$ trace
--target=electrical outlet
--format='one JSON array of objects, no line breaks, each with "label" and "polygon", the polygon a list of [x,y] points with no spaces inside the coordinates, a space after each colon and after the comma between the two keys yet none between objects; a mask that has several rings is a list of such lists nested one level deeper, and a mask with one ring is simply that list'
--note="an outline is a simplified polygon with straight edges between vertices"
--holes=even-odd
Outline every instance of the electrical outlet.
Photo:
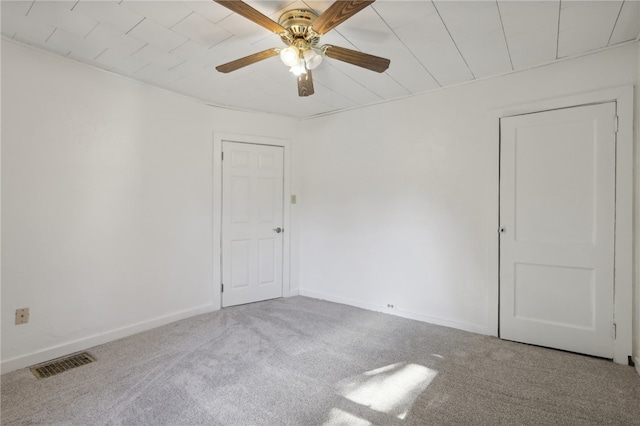
[{"label": "electrical outlet", "polygon": [[15,320],[15,324],[21,324],[28,323],[29,317],[29,308],[18,308],[20,309],[16,309]]},{"label": "electrical outlet", "polygon": [[391,309],[395,309],[395,306],[392,304],[387,304],[387,307]]}]

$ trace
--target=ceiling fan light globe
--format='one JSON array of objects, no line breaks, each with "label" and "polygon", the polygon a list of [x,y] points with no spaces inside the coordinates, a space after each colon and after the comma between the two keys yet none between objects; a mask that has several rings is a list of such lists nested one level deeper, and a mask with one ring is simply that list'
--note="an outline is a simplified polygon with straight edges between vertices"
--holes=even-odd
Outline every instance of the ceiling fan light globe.
[{"label": "ceiling fan light globe", "polygon": [[312,70],[318,67],[322,61],[323,59],[322,55],[311,49],[310,49],[306,51],[305,51],[303,55],[306,65],[308,69]]},{"label": "ceiling fan light globe", "polygon": [[294,46],[290,46],[281,50],[280,55],[282,62],[286,65],[291,67],[297,64],[299,57],[299,53],[298,49]]},{"label": "ceiling fan light globe", "polygon": [[304,60],[300,59],[297,63],[290,68],[290,72],[292,72],[296,77],[306,73],[307,70],[305,64]]}]

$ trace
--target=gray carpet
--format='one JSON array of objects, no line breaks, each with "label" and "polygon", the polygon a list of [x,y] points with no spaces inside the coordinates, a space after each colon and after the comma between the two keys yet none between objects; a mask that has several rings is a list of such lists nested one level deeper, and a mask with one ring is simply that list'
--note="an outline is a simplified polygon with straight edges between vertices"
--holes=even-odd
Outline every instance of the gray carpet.
[{"label": "gray carpet", "polygon": [[1,424],[152,425],[413,425],[619,424],[624,425],[640,424],[640,378],[633,368],[598,359],[504,341],[498,339],[307,298],[295,297],[236,307],[192,318],[90,349],[99,361],[50,378],[37,380],[27,368],[1,376]]}]

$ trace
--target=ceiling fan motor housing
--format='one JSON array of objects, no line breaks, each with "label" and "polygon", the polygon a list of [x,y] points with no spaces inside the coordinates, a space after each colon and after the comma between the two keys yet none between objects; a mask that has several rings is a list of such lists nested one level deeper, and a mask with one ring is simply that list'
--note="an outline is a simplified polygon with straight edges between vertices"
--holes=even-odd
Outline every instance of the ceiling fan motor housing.
[{"label": "ceiling fan motor housing", "polygon": [[287,33],[281,36],[284,43],[288,45],[293,45],[300,48],[303,43],[308,48],[313,48],[319,43],[320,35],[311,29],[313,22],[317,19],[318,15],[312,11],[301,9],[295,9],[285,12],[279,19],[279,24],[287,30]]}]

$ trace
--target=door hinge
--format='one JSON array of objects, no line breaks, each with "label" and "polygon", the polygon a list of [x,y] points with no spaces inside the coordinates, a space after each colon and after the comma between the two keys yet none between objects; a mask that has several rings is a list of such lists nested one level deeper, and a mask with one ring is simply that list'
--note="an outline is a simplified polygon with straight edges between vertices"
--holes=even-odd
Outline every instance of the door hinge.
[{"label": "door hinge", "polygon": [[221,293],[225,292],[224,291],[224,284],[221,284]]},{"label": "door hinge", "polygon": [[615,340],[617,336],[617,327],[616,323],[613,323],[612,326],[611,331],[612,339],[614,339]]},{"label": "door hinge", "polygon": [[221,155],[221,159],[223,162],[224,158],[224,152],[222,152]]},{"label": "door hinge", "polygon": [[620,117],[616,116],[614,118],[614,133],[618,133],[619,127],[619,118]]}]

